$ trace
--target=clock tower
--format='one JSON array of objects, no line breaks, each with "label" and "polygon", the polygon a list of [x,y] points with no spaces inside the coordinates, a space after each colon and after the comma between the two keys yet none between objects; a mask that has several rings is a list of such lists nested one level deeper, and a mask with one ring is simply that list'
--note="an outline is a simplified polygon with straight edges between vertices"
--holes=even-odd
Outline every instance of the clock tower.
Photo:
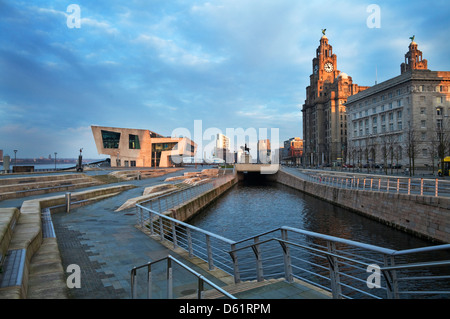
[{"label": "clock tower", "polygon": [[332,46],[328,43],[328,39],[325,34],[324,34],[320,40],[320,44],[316,51],[316,56],[313,60],[313,75],[315,76],[314,81],[324,83],[326,80],[331,82],[339,75],[339,71],[337,69],[337,58],[333,51]]},{"label": "clock tower", "polygon": [[347,139],[347,121],[345,108],[345,104],[349,96],[357,93],[368,87],[360,87],[352,82],[352,78],[346,74],[340,72],[337,68],[337,56],[333,53],[333,49],[329,42],[324,29],[323,34],[320,40],[320,44],[316,51],[316,55],[312,61],[312,73],[310,76],[310,84],[306,89],[306,99],[302,109],[303,117],[303,128],[304,150],[305,157],[304,164],[314,166],[327,164],[332,165],[345,162]]}]

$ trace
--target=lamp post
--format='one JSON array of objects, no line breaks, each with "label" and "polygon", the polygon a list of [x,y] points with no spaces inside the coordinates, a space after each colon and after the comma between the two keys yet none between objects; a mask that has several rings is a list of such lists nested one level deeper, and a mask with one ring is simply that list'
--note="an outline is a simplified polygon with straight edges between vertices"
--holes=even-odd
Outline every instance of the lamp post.
[{"label": "lamp post", "polygon": [[55,156],[55,171],[56,169],[56,160],[57,152],[54,152]]}]

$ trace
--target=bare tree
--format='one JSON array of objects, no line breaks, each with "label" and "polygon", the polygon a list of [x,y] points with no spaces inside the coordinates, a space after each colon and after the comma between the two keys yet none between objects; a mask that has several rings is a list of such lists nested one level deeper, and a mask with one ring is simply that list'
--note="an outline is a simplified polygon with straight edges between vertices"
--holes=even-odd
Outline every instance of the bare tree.
[{"label": "bare tree", "polygon": [[405,142],[406,146],[406,150],[409,160],[409,164],[410,170],[409,172],[410,176],[414,175],[415,171],[415,160],[417,156],[418,150],[418,143],[417,134],[415,130],[410,126],[409,127],[407,131],[406,129],[406,138]]}]

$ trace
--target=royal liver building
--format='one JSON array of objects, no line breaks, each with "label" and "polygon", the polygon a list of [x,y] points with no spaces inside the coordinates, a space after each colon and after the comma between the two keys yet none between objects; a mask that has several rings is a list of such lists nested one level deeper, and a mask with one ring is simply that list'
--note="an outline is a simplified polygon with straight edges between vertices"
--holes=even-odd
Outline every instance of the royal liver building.
[{"label": "royal liver building", "polygon": [[348,98],[346,105],[348,134],[347,155],[347,163],[369,168],[381,165],[385,167],[400,166],[414,168],[437,166],[442,158],[449,155],[450,129],[450,72],[432,71],[428,70],[427,61],[423,57],[413,37],[408,51],[405,56],[405,62],[401,64],[401,75],[374,86]]},{"label": "royal liver building", "polygon": [[310,76],[310,84],[306,89],[306,101],[302,108],[303,118],[304,162],[307,166],[328,165],[335,165],[346,161],[347,149],[347,137],[348,131],[347,116],[345,104],[348,97],[368,88],[355,85],[350,76],[337,70],[337,58],[324,32],[317,49],[316,56],[312,62],[312,68],[313,72]]}]

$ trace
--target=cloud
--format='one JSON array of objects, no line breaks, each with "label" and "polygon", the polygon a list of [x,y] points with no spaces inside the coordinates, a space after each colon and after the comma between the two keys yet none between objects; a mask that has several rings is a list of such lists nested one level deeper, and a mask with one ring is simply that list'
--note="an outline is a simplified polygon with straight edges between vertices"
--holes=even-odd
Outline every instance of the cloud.
[{"label": "cloud", "polygon": [[323,28],[327,28],[327,35],[338,59],[338,69],[349,74],[358,85],[374,84],[376,66],[380,80],[398,75],[411,35],[416,34],[419,45],[433,70],[448,70],[446,32],[450,27],[446,2],[438,1],[430,5],[416,0],[401,2],[377,1],[381,8],[381,29],[369,29],[366,25],[368,4],[353,0],[338,1],[248,0],[122,2],[115,0],[81,2],[81,29],[69,29],[66,24],[68,2],[43,0],[30,4],[18,1],[5,0],[0,3],[2,36],[0,40],[0,148],[7,149],[20,146],[22,155],[28,149],[29,157],[40,155],[39,150],[51,146],[51,151],[69,155],[81,147],[86,149],[86,156],[97,157],[89,127],[94,123],[104,126],[147,128],[167,136],[176,127],[191,128],[195,119],[202,119],[205,127],[218,127],[223,130],[228,127],[279,127],[281,140],[302,135],[301,106],[304,102],[312,66]]}]

